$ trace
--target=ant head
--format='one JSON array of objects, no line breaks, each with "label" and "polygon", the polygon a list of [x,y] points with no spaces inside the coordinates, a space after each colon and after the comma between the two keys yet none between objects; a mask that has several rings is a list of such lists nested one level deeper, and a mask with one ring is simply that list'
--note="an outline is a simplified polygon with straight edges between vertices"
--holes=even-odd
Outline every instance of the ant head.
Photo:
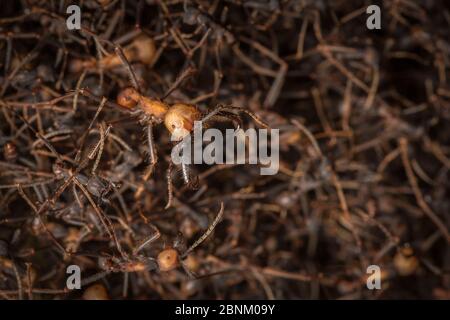
[{"label": "ant head", "polygon": [[183,104],[175,104],[169,109],[164,118],[164,124],[171,134],[173,141],[180,141],[189,134],[193,130],[195,121],[200,120],[201,114],[197,107],[191,105]]},{"label": "ant head", "polygon": [[157,263],[161,272],[162,270],[163,272],[168,271],[175,269],[178,265],[179,261],[179,256],[178,251],[173,248],[170,248],[170,247],[163,250],[158,254],[157,259]]},{"label": "ant head", "polygon": [[141,96],[140,95],[137,91],[137,90],[131,87],[128,87],[120,92],[117,98],[117,103],[121,106],[128,109],[133,109],[137,104]]},{"label": "ant head", "polygon": [[146,35],[140,35],[139,37],[134,40],[130,47],[131,50],[135,50],[136,59],[141,62],[145,64],[150,64],[152,63],[156,53],[156,49],[154,40]]}]

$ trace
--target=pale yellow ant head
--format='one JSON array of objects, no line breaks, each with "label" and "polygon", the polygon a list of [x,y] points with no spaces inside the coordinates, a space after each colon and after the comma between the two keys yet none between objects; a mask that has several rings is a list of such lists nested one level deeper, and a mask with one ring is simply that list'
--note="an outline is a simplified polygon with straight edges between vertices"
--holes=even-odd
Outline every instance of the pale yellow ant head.
[{"label": "pale yellow ant head", "polygon": [[158,254],[157,259],[157,261],[160,271],[169,271],[175,269],[178,265],[179,258],[178,253],[175,249],[171,248],[166,248]]},{"label": "pale yellow ant head", "polygon": [[174,104],[167,112],[164,118],[164,124],[171,134],[172,141],[180,141],[185,137],[190,134],[194,127],[194,122],[201,119],[201,112],[195,106],[184,104]]},{"label": "pale yellow ant head", "polygon": [[133,41],[129,48],[127,48],[126,53],[129,51],[131,55],[133,55],[131,60],[137,60],[145,64],[151,64],[156,54],[156,48],[155,43],[153,39],[145,35],[141,35]]}]

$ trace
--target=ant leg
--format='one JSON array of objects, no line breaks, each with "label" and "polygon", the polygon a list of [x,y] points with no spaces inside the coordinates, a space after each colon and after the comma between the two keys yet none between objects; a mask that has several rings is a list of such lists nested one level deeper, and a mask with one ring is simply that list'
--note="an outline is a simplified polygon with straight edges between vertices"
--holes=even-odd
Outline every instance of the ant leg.
[{"label": "ant leg", "polygon": [[133,86],[138,92],[139,93],[141,93],[140,87],[136,76],[129,62],[124,53],[122,48],[118,45],[116,45],[114,50],[119,57],[122,62],[122,63],[126,68],[128,72]]},{"label": "ant leg", "polygon": [[[129,152],[131,152],[133,151],[131,147],[122,139],[118,136],[112,133],[109,134],[109,135],[112,140],[114,141],[124,149]],[[108,126],[111,126],[111,123],[109,123]]]},{"label": "ant leg", "polygon": [[[73,130],[69,129],[64,129],[66,130],[60,130],[52,131],[43,135],[44,138],[49,139],[59,136],[59,141],[62,141],[60,140],[65,139],[73,133]],[[34,149],[42,142],[41,140],[37,140],[33,142],[31,148]]]},{"label": "ant leg", "polygon": [[82,200],[78,194],[77,189],[76,191],[76,187],[73,183],[72,188],[72,190],[74,198],[78,205],[81,210],[81,218],[84,218],[84,204]]},{"label": "ant leg", "polygon": [[[64,182],[55,192],[55,194],[52,199],[46,199],[44,203],[40,206],[37,213],[39,214],[43,214],[47,210],[49,205],[54,205],[56,201],[61,195],[68,186],[71,185],[72,181],[75,177],[75,175],[71,174]],[[78,196],[76,192],[75,184],[72,184],[75,197],[79,203],[80,206],[83,206],[81,200]]]},{"label": "ant leg", "polygon": [[234,112],[241,112],[246,114],[249,116],[257,123],[261,126],[265,128],[270,130],[270,128],[268,124],[267,124],[252,112],[246,109],[239,107],[218,105],[215,109],[206,115],[201,121],[202,124],[217,116],[220,112],[226,112],[234,114]]},{"label": "ant leg", "polygon": [[258,42],[254,40],[241,37],[239,40],[249,45],[271,60],[279,65],[278,71],[274,71],[261,66],[257,65],[242,53],[237,45],[233,47],[236,55],[245,63],[249,65],[253,68],[257,68],[261,72],[269,71],[270,75],[274,78],[274,80],[270,89],[266,96],[264,103],[264,106],[268,107],[272,107],[277,100],[282,88],[283,84],[285,80],[288,69],[288,64],[281,58],[276,54],[269,49]]},{"label": "ant leg", "polygon": [[[47,199],[41,204],[39,208],[36,208],[36,214],[39,218],[47,210],[50,205],[54,205],[56,201],[60,196],[64,190],[68,187],[74,178],[77,173],[82,169],[80,168],[70,175],[64,183],[56,190],[54,195],[51,199]],[[25,124],[46,146],[57,158],[60,162],[65,163],[62,157],[56,150],[49,141],[31,126],[27,119],[22,116],[13,110],[12,110]],[[18,192],[20,193],[21,188]],[[24,194],[21,193],[22,197]],[[34,205],[31,207],[34,208]],[[66,254],[67,252],[64,250]]]},{"label": "ant leg", "polygon": [[106,133],[107,131],[109,132],[110,127],[108,127],[105,131],[105,126],[103,122],[100,126],[100,145],[94,165],[91,171],[92,175],[96,175],[96,170],[100,161],[103,151],[106,137]]},{"label": "ant leg", "polygon": [[189,268],[184,261],[180,261],[181,266],[188,276],[188,277],[192,279],[196,279],[198,277],[197,274],[190,270]]},{"label": "ant leg", "polygon": [[33,188],[34,191],[37,197],[38,202],[41,203],[45,200],[44,199],[41,192],[40,192],[38,187],[36,186],[38,185],[34,185]]},{"label": "ant leg", "polygon": [[93,200],[88,191],[78,180],[75,176],[74,181],[74,182],[77,186],[83,193],[86,197],[96,213],[98,217],[102,223],[105,227],[109,236],[113,239],[119,252],[125,260],[127,256],[122,249],[117,237],[115,233],[115,231],[110,219],[106,216]]},{"label": "ant leg", "polygon": [[99,219],[105,228],[107,232],[110,237],[114,237],[110,229],[110,225],[106,222],[107,219],[104,214],[95,202],[90,195],[88,191],[79,180],[75,177],[73,180],[75,185],[79,188],[88,200],[91,205],[96,213]]},{"label": "ant leg", "polygon": [[222,42],[222,38],[220,37],[218,37],[215,44],[214,53],[219,76],[221,79],[223,76],[222,65],[220,55],[221,48]]},{"label": "ant leg", "polygon": [[67,252],[65,248],[60,244],[56,238],[48,228],[43,220],[41,216],[41,214],[37,208],[31,200],[26,194],[23,190],[20,184],[18,184],[17,187],[18,191],[20,195],[27,203],[33,210],[39,221],[48,235],[49,235],[51,239],[55,244],[62,252],[65,256],[66,255],[71,253]]},{"label": "ant leg", "polygon": [[78,162],[79,162],[81,155],[82,149],[84,145],[86,139],[92,127],[98,116],[102,110],[107,101],[108,100],[104,97],[103,97],[98,108],[87,129],[81,138],[81,140],[79,148],[75,157],[75,161]]},{"label": "ant leg", "polygon": [[133,255],[135,255],[144,248],[148,245],[159,239],[161,235],[159,229],[155,226],[152,224],[148,223],[149,226],[154,229],[155,233],[145,238],[139,242],[136,246],[133,251]]},{"label": "ant leg", "polygon": [[124,276],[123,283],[122,297],[125,299],[127,297],[128,289],[129,279],[130,275],[129,272],[124,272],[123,275]]},{"label": "ant leg", "polygon": [[[102,130],[100,132],[101,137],[99,141],[89,154],[87,158],[88,160],[92,160],[95,156],[97,153],[97,158],[94,164],[93,171],[92,173],[94,174],[99,161],[99,155],[100,157],[103,151],[105,137],[108,135],[111,128],[111,126],[108,126],[104,132],[102,128]],[[102,135],[102,131],[103,131],[103,134]]]},{"label": "ant leg", "polygon": [[58,91],[62,85],[62,81],[63,81],[67,63],[68,52],[67,48],[66,48],[63,43],[64,48],[62,49],[63,54],[63,58],[62,63],[61,70],[59,74],[58,79],[55,85],[55,87]]},{"label": "ant leg", "polygon": [[233,113],[229,113],[225,114],[217,114],[210,118],[210,120],[212,120],[220,122],[232,122],[234,127],[237,129],[238,129],[243,127],[243,123],[241,117]]},{"label": "ant leg", "polygon": [[11,60],[12,50],[12,38],[8,36],[6,40],[7,46],[5,58],[4,71],[4,75],[7,76],[7,72],[8,72]]},{"label": "ant leg", "polygon": [[[79,89],[79,94],[100,104],[103,99],[107,99],[105,105],[115,109],[116,110],[120,110],[125,111],[123,107],[113,101],[109,100],[104,97],[100,97],[94,94],[87,88],[83,88]],[[56,98],[45,103],[48,104],[54,104],[59,101],[65,98],[74,96],[77,92],[70,92],[58,98]],[[126,111],[129,114],[131,113],[127,111]]]},{"label": "ant leg", "polygon": [[196,177],[192,178],[192,173],[191,168],[188,164],[182,163],[181,165],[181,169],[184,182],[190,189],[194,190],[198,189],[199,185],[199,181],[198,176],[194,176]]},{"label": "ant leg", "polygon": [[7,76],[3,79],[3,83],[2,87],[0,91],[0,98],[4,96],[5,93],[11,84],[11,82],[13,79],[22,68],[27,64],[34,59],[39,56],[39,52],[42,48],[44,46],[45,40],[44,42],[45,37],[38,42],[38,43],[20,62]]},{"label": "ant leg", "polygon": [[167,209],[171,207],[173,198],[173,190],[172,179],[171,175],[173,166],[171,161],[170,163],[169,161],[169,166],[167,170],[167,180],[168,194],[168,198],[167,203],[164,209]]},{"label": "ant leg", "polygon": [[237,112],[241,112],[246,114],[252,118],[256,123],[263,127],[267,129],[270,129],[269,125],[267,124],[261,119],[252,112],[248,110],[241,107],[219,105],[216,109],[219,113],[220,111],[229,112],[233,112],[233,111]]},{"label": "ant leg", "polygon": [[162,100],[166,99],[169,95],[181,85],[185,80],[194,75],[197,71],[194,67],[188,66],[187,68],[180,72],[175,81],[167,90],[160,99]]},{"label": "ant leg", "polygon": [[34,129],[28,121],[27,119],[26,119],[15,111],[10,108],[11,111],[21,119],[30,130],[34,133],[37,138],[41,140],[48,149],[55,155],[57,159],[63,163],[64,163],[64,161],[61,155],[56,150],[50,142],[44,136]]},{"label": "ant leg", "polygon": [[83,279],[81,282],[81,287],[83,287],[99,280],[111,273],[110,271],[102,271],[93,275]]},{"label": "ant leg", "polygon": [[[107,55],[108,54],[106,50],[103,47],[97,37],[93,37],[95,43],[97,54],[97,60],[95,64],[97,66],[96,70],[98,74],[99,78],[99,85],[100,92],[103,92],[104,82],[104,66],[100,63],[99,63],[103,58],[103,54]],[[88,69],[84,69],[85,72]]]},{"label": "ant leg", "polygon": [[145,172],[143,177],[143,181],[140,184],[136,191],[134,196],[136,199],[140,197],[145,188],[145,184],[152,174],[155,166],[158,160],[153,136],[153,127],[151,123],[149,122],[147,126],[147,138],[149,150],[149,153],[150,163]]},{"label": "ant leg", "polygon": [[12,268],[16,279],[18,290],[18,298],[19,300],[23,300],[23,290],[22,281],[14,258],[12,256],[11,258]]},{"label": "ant leg", "polygon": [[216,97],[218,93],[223,76],[221,72],[222,71],[214,70],[214,81],[213,90],[210,92],[199,96],[194,99],[191,100],[190,103],[195,105],[203,101],[212,98],[210,99],[216,100]]},{"label": "ant leg", "polygon": [[150,122],[147,127],[147,139],[148,143],[150,160],[151,166],[151,171],[153,171],[153,168],[155,164],[156,164],[158,159],[155,146],[153,134],[153,126]]},{"label": "ant leg", "polygon": [[199,239],[195,241],[193,245],[186,250],[181,256],[182,260],[199,245],[212,233],[214,229],[220,221],[223,215],[224,211],[224,206],[223,202],[221,202],[220,209],[215,219],[214,220],[205,232]]},{"label": "ant leg", "polygon": [[202,127],[203,125],[203,124],[211,119],[217,115],[220,111],[220,107],[219,105],[216,109],[210,112],[206,115],[205,115],[201,121]]},{"label": "ant leg", "polygon": [[[57,179],[55,178],[48,178],[50,179],[43,180],[27,183],[21,183],[21,187],[25,188],[34,187],[41,185],[49,184],[55,181]],[[13,189],[17,187],[17,183],[13,184],[10,184],[0,185],[0,189]]]},{"label": "ant leg", "polygon": [[188,185],[190,184],[190,177],[189,166],[183,162],[182,164],[181,162],[181,168],[183,179],[185,184]]},{"label": "ant leg", "polygon": [[72,105],[72,112],[74,115],[77,111],[78,107],[78,99],[80,92],[81,84],[82,84],[87,73],[87,70],[85,69],[78,79],[77,84],[75,88],[75,94],[73,98]]},{"label": "ant leg", "polygon": [[122,35],[121,35],[113,40],[113,43],[117,45],[121,45],[130,41],[143,33],[143,32],[140,28],[136,28],[132,30]]},{"label": "ant leg", "polygon": [[141,18],[143,6],[144,5],[143,0],[138,0],[138,2],[136,6],[136,14],[135,12],[136,17],[135,28],[140,28],[141,26]]}]

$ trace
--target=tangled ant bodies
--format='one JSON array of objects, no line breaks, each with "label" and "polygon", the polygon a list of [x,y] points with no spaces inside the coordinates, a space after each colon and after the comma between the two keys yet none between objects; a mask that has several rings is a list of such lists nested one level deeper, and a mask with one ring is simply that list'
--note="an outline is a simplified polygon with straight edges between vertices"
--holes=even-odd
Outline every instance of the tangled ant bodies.
[{"label": "tangled ant bodies", "polygon": [[[153,124],[164,123],[165,127],[170,134],[170,140],[176,142],[181,141],[193,131],[195,122],[199,122],[204,123],[211,120],[216,120],[223,121],[224,118],[233,120],[236,116],[235,112],[240,112],[245,113],[255,120],[259,125],[265,128],[269,128],[269,126],[251,112],[240,107],[219,105],[212,111],[206,114],[202,113],[197,106],[185,103],[177,103],[170,105],[158,99],[148,97],[141,94],[133,87],[128,87],[121,91],[117,97],[117,103],[122,107],[134,113],[139,114],[141,124],[146,125],[148,129],[147,131],[151,162],[148,170],[144,175],[144,182],[150,177],[153,167],[157,161],[156,153],[154,147],[152,128]],[[190,184],[188,169],[186,164],[181,164],[185,183]],[[141,186],[136,193],[136,197],[139,197],[143,190]]]}]

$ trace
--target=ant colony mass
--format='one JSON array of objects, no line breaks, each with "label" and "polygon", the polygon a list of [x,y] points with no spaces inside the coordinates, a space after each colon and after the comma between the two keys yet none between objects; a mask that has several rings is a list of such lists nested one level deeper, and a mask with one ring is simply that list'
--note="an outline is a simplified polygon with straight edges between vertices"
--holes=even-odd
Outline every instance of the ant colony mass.
[{"label": "ant colony mass", "polygon": [[[108,54],[100,60],[93,59],[85,60],[76,59],[71,61],[68,69],[73,73],[85,73],[99,68],[103,70],[115,69],[124,66],[131,80],[131,86],[121,90],[117,96],[117,104],[105,98],[101,99],[86,89],[78,89],[77,93],[100,103],[97,113],[89,126],[91,128],[93,122],[104,105],[116,107],[128,112],[145,128],[149,152],[149,164],[142,177],[142,181],[135,193],[135,198],[139,198],[145,190],[145,182],[151,177],[158,160],[153,134],[154,126],[163,123],[170,136],[170,141],[176,143],[172,150],[167,177],[168,187],[168,200],[165,209],[171,207],[173,198],[172,191],[171,171],[173,165],[181,165],[184,183],[189,187],[195,186],[189,174],[189,164],[262,164],[261,174],[271,175],[278,171],[278,144],[279,134],[277,129],[273,129],[251,112],[240,107],[219,105],[211,112],[202,112],[197,106],[190,103],[181,102],[170,104],[161,99],[146,96],[141,92],[142,79],[137,77],[131,62],[138,62],[149,65],[154,64],[157,51],[153,39],[145,35],[141,35],[124,48],[108,42],[115,48],[115,54]],[[105,195],[118,186],[106,184],[95,175],[90,178],[81,173],[88,161],[96,159],[91,173],[95,174],[103,148],[105,137],[109,135],[113,124],[103,125],[100,131],[101,140],[89,154],[86,160],[75,169],[68,169],[61,160],[53,167],[57,178],[65,181],[48,202],[35,210],[39,213],[44,212],[51,202],[58,198],[71,181],[87,196],[101,223],[115,244],[121,256],[107,255],[100,258],[99,265],[103,271],[83,280],[83,285],[91,283],[111,272],[134,272],[157,269],[161,271],[169,271],[181,265],[188,274],[193,275],[189,263],[189,254],[210,235],[223,216],[224,206],[220,201],[220,209],[216,217],[203,234],[188,249],[181,234],[154,258],[141,255],[141,251],[160,237],[160,231],[143,216],[148,231],[146,236],[139,240],[129,253],[123,249],[110,220],[90,196],[91,193],[103,202],[108,202]],[[139,159],[131,153],[127,157],[127,167],[116,168],[113,181],[119,181],[126,176],[126,172],[140,163]],[[253,127],[242,131],[242,122],[237,113],[244,113],[251,117],[261,128],[258,133]],[[237,130],[226,129],[225,140],[220,130],[207,127],[212,121],[219,122],[232,122]],[[20,189],[21,196],[27,199],[27,195]],[[268,150],[269,139],[271,147],[270,157]],[[210,143],[203,149],[204,141]],[[172,90],[182,81],[177,81]],[[222,149],[225,141],[225,153]],[[249,146],[248,155],[245,149]]]}]

